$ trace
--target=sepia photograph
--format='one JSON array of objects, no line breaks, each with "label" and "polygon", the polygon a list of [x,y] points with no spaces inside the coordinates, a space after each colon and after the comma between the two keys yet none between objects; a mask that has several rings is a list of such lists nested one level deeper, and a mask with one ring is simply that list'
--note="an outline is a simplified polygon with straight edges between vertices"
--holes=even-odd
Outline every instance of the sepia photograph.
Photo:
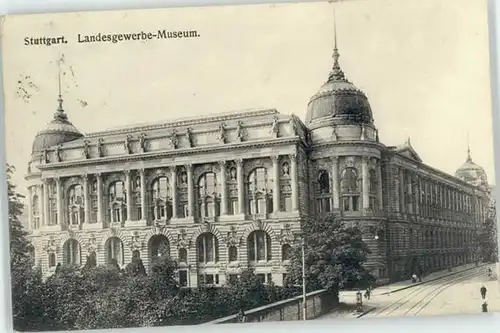
[{"label": "sepia photograph", "polygon": [[13,323],[17,331],[45,331],[289,321],[335,321],[373,318],[473,314],[500,311],[500,299],[491,94],[487,0],[361,0],[353,1],[214,6],[117,11],[41,14],[5,16],[2,28],[2,45]]}]

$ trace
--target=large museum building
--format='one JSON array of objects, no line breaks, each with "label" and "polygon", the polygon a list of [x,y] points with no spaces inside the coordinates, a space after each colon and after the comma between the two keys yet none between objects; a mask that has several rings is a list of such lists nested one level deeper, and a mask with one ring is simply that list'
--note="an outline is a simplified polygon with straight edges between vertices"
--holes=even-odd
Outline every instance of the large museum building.
[{"label": "large museum building", "polygon": [[432,271],[475,261],[479,258],[477,236],[485,220],[489,201],[489,188],[484,170],[473,162],[469,154],[454,176],[425,165],[408,140],[402,146],[388,146],[380,142],[368,98],[348,80],[339,66],[336,46],[333,67],[326,81],[308,103],[305,122],[293,115],[284,115],[273,109],[263,109],[136,126],[84,135],[70,122],[59,97],[59,105],[52,121],[35,136],[27,177],[29,192],[29,222],[35,247],[35,261],[46,274],[51,274],[58,265],[99,265],[116,262],[123,267],[139,256],[147,267],[165,251],[179,263],[179,280],[182,285],[194,287],[200,284],[220,285],[237,277],[241,270],[250,267],[266,282],[283,283],[291,249],[299,240],[301,219],[337,212],[345,222],[359,227],[371,251],[366,265],[381,282],[407,279],[417,269]]}]

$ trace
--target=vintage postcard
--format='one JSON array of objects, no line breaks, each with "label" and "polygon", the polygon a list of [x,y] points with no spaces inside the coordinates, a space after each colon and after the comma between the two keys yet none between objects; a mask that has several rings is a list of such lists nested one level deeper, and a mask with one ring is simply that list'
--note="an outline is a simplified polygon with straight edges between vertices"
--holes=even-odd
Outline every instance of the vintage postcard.
[{"label": "vintage postcard", "polygon": [[499,311],[494,174],[487,9],[486,0],[367,0],[361,1],[295,3],[7,16],[2,25],[2,40],[14,324],[17,330],[63,330],[180,325],[217,325],[239,322],[360,319],[393,316],[421,316]]}]

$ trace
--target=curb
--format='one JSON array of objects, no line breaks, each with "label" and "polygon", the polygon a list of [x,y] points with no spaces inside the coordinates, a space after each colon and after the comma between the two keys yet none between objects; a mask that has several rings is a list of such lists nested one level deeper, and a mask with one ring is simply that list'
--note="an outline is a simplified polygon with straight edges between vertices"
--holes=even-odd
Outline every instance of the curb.
[{"label": "curb", "polygon": [[444,278],[451,276],[477,268],[481,267],[488,266],[488,264],[484,264],[482,265],[476,266],[458,271],[453,272],[439,277],[424,281],[415,283],[401,288],[379,294],[377,295],[388,295],[397,292],[401,291],[414,287],[438,280]]}]

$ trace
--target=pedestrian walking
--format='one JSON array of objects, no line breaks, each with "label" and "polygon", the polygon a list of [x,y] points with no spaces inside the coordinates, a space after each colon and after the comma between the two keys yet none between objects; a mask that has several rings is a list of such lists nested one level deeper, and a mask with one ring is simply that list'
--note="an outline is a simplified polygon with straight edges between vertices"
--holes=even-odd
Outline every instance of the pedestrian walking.
[{"label": "pedestrian walking", "polygon": [[486,299],[487,289],[484,285],[480,288],[480,290],[481,296],[484,301]]},{"label": "pedestrian walking", "polygon": [[370,300],[371,294],[371,289],[372,288],[368,287],[365,292],[365,293],[364,297],[368,300]]},{"label": "pedestrian walking", "polygon": [[238,322],[245,322],[246,318],[244,311],[241,309],[240,309],[237,315],[237,318]]},{"label": "pedestrian walking", "polygon": [[417,275],[414,273],[412,276],[412,283],[416,283],[417,279]]},{"label": "pedestrian walking", "polygon": [[486,298],[484,301],[483,299],[482,308],[482,312],[488,312],[488,304]]}]

